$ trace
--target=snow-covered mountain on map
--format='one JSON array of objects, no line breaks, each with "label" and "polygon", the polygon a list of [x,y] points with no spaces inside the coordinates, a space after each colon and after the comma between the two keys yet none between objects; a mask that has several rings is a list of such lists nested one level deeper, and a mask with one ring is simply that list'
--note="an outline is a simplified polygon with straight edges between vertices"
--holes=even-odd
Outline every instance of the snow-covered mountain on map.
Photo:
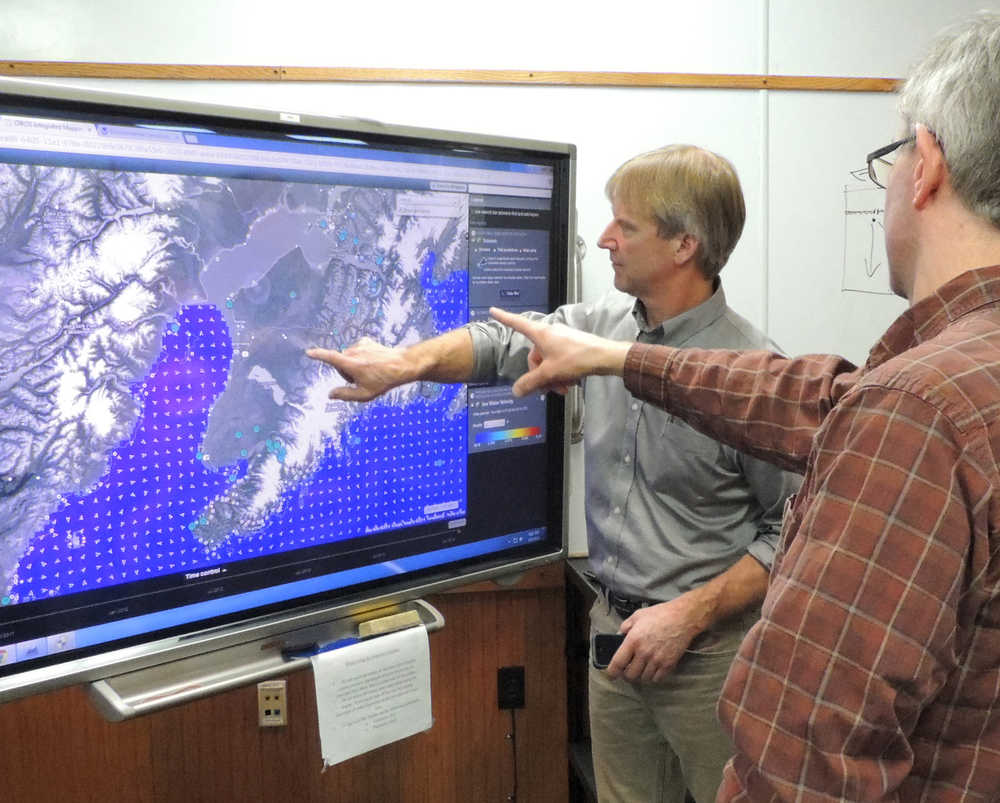
[{"label": "snow-covered mountain on map", "polygon": [[[331,375],[301,354],[308,345],[342,346],[365,334],[393,346],[434,335],[436,322],[424,295],[426,286],[466,267],[467,245],[465,197],[460,195],[73,168],[0,164],[0,414],[0,598],[17,585],[19,568],[73,497],[104,492],[102,479],[147,412],[149,376],[185,310],[206,305],[222,312],[232,350],[224,385],[212,404],[197,456],[206,470],[228,477],[224,488],[187,527],[209,552],[228,539],[253,532],[278,510],[297,484],[307,479],[330,442],[358,412],[354,405],[328,403]],[[126,561],[111,553],[100,577],[112,582],[128,578]],[[395,402],[405,403],[420,389],[398,389]],[[75,546],[89,524],[64,537]],[[53,581],[51,594],[67,590]]]}]

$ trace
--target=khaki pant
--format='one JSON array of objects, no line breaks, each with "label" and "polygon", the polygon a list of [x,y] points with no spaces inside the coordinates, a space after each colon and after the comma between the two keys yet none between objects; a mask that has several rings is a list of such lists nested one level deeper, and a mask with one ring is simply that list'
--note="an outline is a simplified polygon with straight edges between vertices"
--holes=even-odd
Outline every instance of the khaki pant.
[{"label": "khaki pant", "polygon": [[[598,795],[600,803],[683,803],[687,788],[698,803],[713,803],[721,780],[723,768],[733,752],[731,744],[719,725],[716,713],[717,701],[729,667],[743,636],[757,618],[757,611],[732,619],[698,636],[670,675],[657,685],[609,678],[605,671],[590,666],[589,693],[591,739]],[[601,595],[591,610],[591,632],[616,633],[622,620]]]}]

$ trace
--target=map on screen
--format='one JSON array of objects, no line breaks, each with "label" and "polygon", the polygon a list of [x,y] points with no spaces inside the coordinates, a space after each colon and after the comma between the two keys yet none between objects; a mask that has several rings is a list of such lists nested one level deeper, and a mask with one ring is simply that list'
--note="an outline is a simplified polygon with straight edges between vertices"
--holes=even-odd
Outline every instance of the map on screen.
[{"label": "map on screen", "polygon": [[458,193],[30,165],[0,164],[0,284],[8,290],[0,306],[0,602],[8,605],[205,567],[462,515],[466,505],[467,412],[464,387],[419,383],[398,389],[374,405],[328,401],[336,373],[302,354],[311,345],[340,348],[366,335],[388,345],[412,344],[468,320],[468,195]]}]

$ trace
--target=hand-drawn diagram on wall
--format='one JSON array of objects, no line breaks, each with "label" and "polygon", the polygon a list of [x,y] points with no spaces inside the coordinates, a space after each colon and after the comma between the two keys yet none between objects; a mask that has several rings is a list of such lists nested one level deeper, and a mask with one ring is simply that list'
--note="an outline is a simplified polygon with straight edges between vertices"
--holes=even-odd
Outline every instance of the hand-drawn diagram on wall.
[{"label": "hand-drawn diagram on wall", "polygon": [[852,171],[852,183],[844,186],[844,254],[842,284],[842,291],[849,291],[891,295],[888,277],[888,262],[885,249],[884,234],[884,190],[872,186],[867,179],[867,171]]}]

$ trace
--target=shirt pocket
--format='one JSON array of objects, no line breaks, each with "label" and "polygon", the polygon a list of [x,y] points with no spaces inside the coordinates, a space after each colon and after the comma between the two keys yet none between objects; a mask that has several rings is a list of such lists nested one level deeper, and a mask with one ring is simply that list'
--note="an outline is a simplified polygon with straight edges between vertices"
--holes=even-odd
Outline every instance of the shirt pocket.
[{"label": "shirt pocket", "polygon": [[681,419],[673,415],[665,414],[660,437],[661,443],[686,456],[690,461],[703,463],[714,466],[718,464],[722,458],[722,446],[718,441],[698,431]]},{"label": "shirt pocket", "polygon": [[658,493],[665,494],[682,503],[696,508],[710,502],[709,496],[719,479],[716,475],[723,461],[722,446],[716,441],[698,432],[678,418],[657,410],[650,410],[648,406],[644,413],[646,426],[639,427],[636,444],[638,463],[649,486]]}]

